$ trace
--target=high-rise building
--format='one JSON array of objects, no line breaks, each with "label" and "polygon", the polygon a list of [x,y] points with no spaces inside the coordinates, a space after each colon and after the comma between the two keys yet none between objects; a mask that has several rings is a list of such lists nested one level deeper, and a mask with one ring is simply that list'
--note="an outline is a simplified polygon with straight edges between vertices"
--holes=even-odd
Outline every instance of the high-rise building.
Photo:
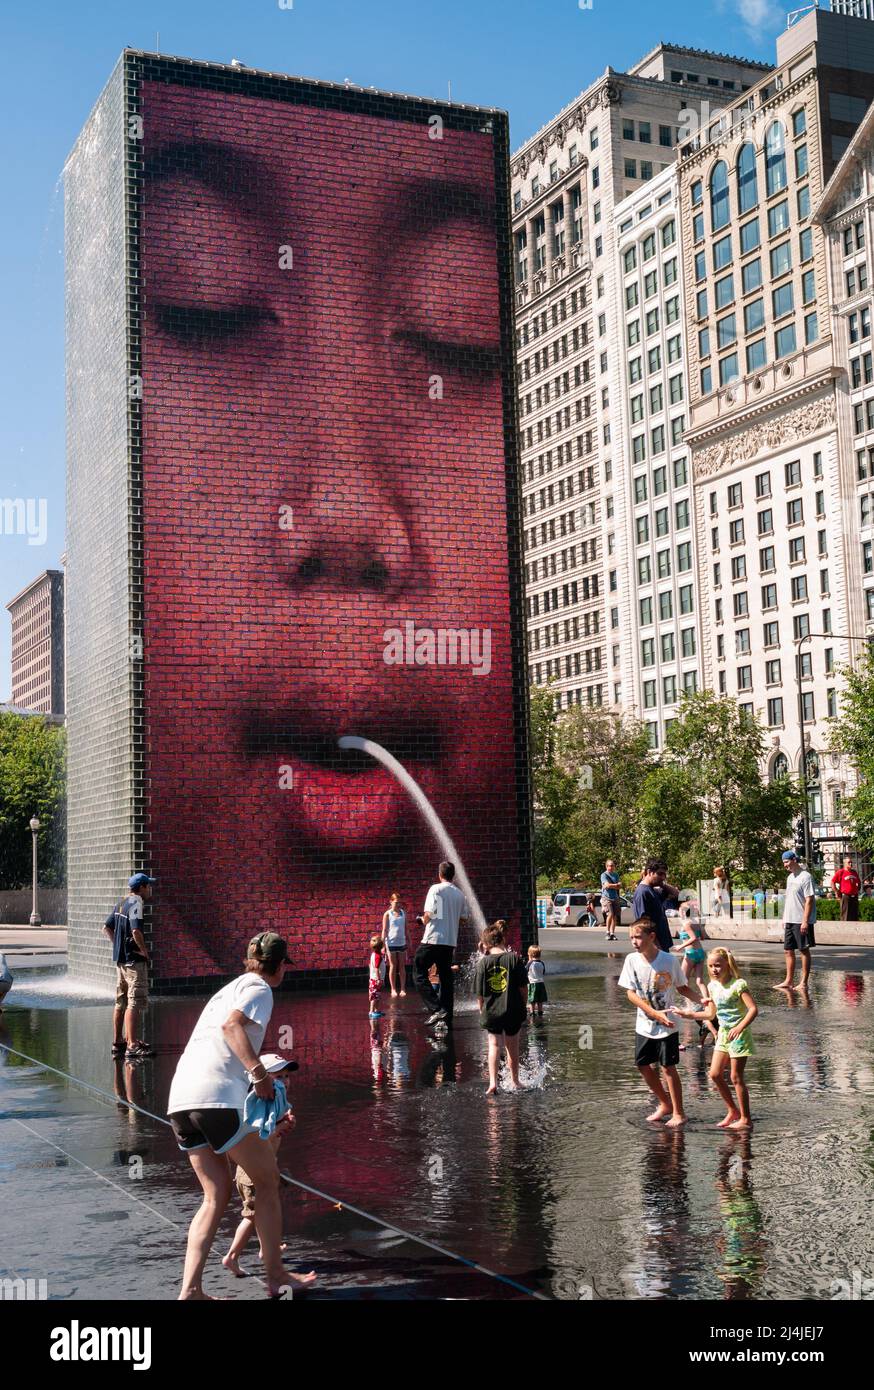
[{"label": "high-rise building", "polygon": [[693,693],[701,686],[699,605],[697,590],[697,546],[689,453],[684,436],[688,394],[684,326],[685,316],[680,252],[676,167],[672,165],[614,206],[615,285],[621,307],[608,376],[612,409],[612,478],[605,488],[604,519],[608,617],[608,661],[611,703],[634,712],[645,723],[651,747],[660,748],[683,693]]},{"label": "high-rise building", "polygon": [[[612,434],[617,425],[611,402],[627,319],[617,274],[615,206],[672,166],[686,111],[698,101],[731,101],[760,80],[768,65],[662,43],[626,73],[607,71],[518,150],[511,163],[517,336],[529,677],[535,685],[552,684],[560,705],[611,703],[622,680],[612,665],[612,649],[632,639],[622,628],[618,598],[610,588],[619,496],[626,482],[627,460],[618,461]],[[641,330],[642,352],[648,351],[646,328]]]},{"label": "high-rise building", "polygon": [[[839,819],[840,802],[852,785],[852,770],[828,753],[828,720],[837,710],[840,665],[853,658],[859,618],[847,548],[848,499],[855,493],[854,452],[840,448],[836,403],[846,389],[846,348],[834,338],[824,238],[811,213],[874,93],[874,29],[864,20],[815,9],[779,36],[776,69],[681,145],[678,174],[687,315],[689,398],[686,439],[694,478],[704,684],[735,697],[750,714],[759,714],[771,734],[766,773],[775,778],[791,772],[807,780],[810,821],[816,825]],[[846,295],[861,289],[856,264],[847,271]],[[847,331],[862,333],[858,315]]]},{"label": "high-rise building", "polygon": [[46,570],[30,583],[6,605],[11,617],[11,705],[39,713],[63,716],[65,709],[64,625],[64,575],[62,571]]}]

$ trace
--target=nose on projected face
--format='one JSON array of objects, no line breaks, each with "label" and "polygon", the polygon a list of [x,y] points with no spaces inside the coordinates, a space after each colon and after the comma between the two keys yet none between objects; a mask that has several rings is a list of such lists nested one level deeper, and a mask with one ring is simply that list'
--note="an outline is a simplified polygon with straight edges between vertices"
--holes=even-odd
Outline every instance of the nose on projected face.
[{"label": "nose on projected face", "polygon": [[444,858],[455,864],[457,881],[469,904],[477,929],[482,930],[486,924],[482,910],[471,886],[457,851],[446,829],[430,802],[416,782],[399,761],[381,745],[373,741],[359,736],[347,735],[338,739],[338,746],[342,749],[352,749],[368,754],[389,770],[415,803],[436,839]]}]

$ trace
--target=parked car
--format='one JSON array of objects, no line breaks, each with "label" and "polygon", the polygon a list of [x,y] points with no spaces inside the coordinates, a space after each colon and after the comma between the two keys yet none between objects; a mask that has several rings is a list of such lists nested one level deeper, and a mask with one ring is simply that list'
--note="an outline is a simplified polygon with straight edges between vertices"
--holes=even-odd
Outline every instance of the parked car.
[{"label": "parked car", "polygon": [[[600,892],[591,895],[585,891],[561,889],[554,895],[552,925],[561,927],[585,925],[588,915],[586,904],[593,895],[595,904],[593,912],[595,925],[603,926],[603,914],[600,904]],[[631,901],[625,895],[620,895],[620,917],[622,925],[629,925],[634,919],[634,913]]]}]

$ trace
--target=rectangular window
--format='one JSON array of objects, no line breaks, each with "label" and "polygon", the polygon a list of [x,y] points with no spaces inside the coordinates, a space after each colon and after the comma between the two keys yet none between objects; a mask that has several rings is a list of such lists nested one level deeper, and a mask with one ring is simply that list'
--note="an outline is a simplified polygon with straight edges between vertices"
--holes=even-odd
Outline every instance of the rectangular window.
[{"label": "rectangular window", "polygon": [[744,522],[741,517],[730,522],[729,529],[729,537],[731,545],[743,543],[745,539],[744,530]]},{"label": "rectangular window", "polygon": [[789,202],[785,199],[768,210],[768,217],[769,237],[773,237],[789,229]]},{"label": "rectangular window", "polygon": [[761,258],[757,257],[745,264],[742,269],[742,288],[745,295],[752,292],[761,287],[762,283]]},{"label": "rectangular window", "polygon": [[732,353],[727,357],[719,361],[719,377],[720,385],[727,385],[739,376],[738,361],[737,353]]},{"label": "rectangular window", "polygon": [[779,645],[779,624],[775,621],[771,621],[763,624],[763,644],[765,648],[772,648]]},{"label": "rectangular window", "polygon": [[801,498],[794,498],[787,502],[787,524],[791,526],[803,523],[803,506]]},{"label": "rectangular window", "polygon": [[675,675],[671,675],[663,678],[663,700],[666,705],[670,705],[676,703],[677,697],[677,679]]},{"label": "rectangular window", "polygon": [[748,592],[742,591],[734,594],[733,599],[733,611],[735,617],[745,617],[749,615]]},{"label": "rectangular window", "polygon": [[775,583],[770,583],[763,586],[761,590],[762,608],[765,611],[777,608],[777,587]]},{"label": "rectangular window", "polygon": [[769,498],[771,495],[771,484],[770,471],[757,475],[755,480],[756,496],[757,499]]},{"label": "rectangular window", "polygon": [[661,466],[653,470],[653,490],[654,496],[659,496],[664,494],[667,489],[667,474],[665,466]]},{"label": "rectangular window", "polygon": [[692,551],[691,542],[681,542],[677,547],[677,571],[681,573],[691,571],[692,563]]},{"label": "rectangular window", "polygon": [[773,313],[774,318],[778,319],[794,311],[794,302],[793,285],[789,283],[772,291]]},{"label": "rectangular window", "polygon": [[798,220],[802,221],[809,217],[810,213],[810,190],[807,184],[798,189],[796,196],[797,210]]},{"label": "rectangular window", "polygon": [[700,376],[700,386],[701,394],[705,395],[712,391],[712,367],[706,366],[701,369]]},{"label": "rectangular window", "polygon": [[645,435],[638,435],[632,439],[633,457],[633,461],[636,463],[644,461],[646,457]]},{"label": "rectangular window", "polygon": [[648,180],[652,178],[653,172],[652,162],[648,160],[640,160],[640,176],[642,180]]},{"label": "rectangular window", "polygon": [[775,338],[775,357],[778,359],[791,353],[796,350],[796,336],[794,324],[790,324],[776,331]]},{"label": "rectangular window", "polygon": [[661,350],[659,345],[650,349],[648,353],[648,374],[651,374],[661,369]]},{"label": "rectangular window", "polygon": [[730,274],[715,282],[715,304],[717,310],[724,308],[734,302],[734,279],[733,274]]},{"label": "rectangular window", "polygon": [[793,619],[793,635],[795,640],[799,640],[810,636],[810,626],[809,615],[805,614],[798,614]]},{"label": "rectangular window", "polygon": [[730,235],[719,238],[713,245],[712,252],[712,261],[714,271],[718,271],[723,269],[731,263],[732,259],[731,236]]},{"label": "rectangular window", "polygon": [[643,682],[643,702],[645,708],[652,708],[656,706],[657,700],[655,680],[648,680]]},{"label": "rectangular window", "polygon": [[662,147],[673,147],[673,138],[672,129],[669,125],[659,124],[659,142]]},{"label": "rectangular window", "polygon": [[637,545],[642,544],[647,542],[649,538],[649,521],[647,516],[636,517],[636,525]]},{"label": "rectangular window", "polygon": [[694,259],[695,275],[696,282],[699,282],[707,277],[706,256],[705,252],[701,251],[696,254]]},{"label": "rectangular window", "polygon": [[708,310],[708,297],[706,289],[698,292],[696,298],[696,312],[699,319],[707,316]]},{"label": "rectangular window", "polygon": [[775,562],[775,548],[772,546],[767,546],[760,549],[759,554],[759,567],[762,574],[774,572],[776,567]]},{"label": "rectangular window", "polygon": [[694,627],[681,630],[682,657],[685,659],[692,657],[696,654],[696,648]]},{"label": "rectangular window", "polygon": [[642,143],[651,143],[651,127],[650,122],[638,121],[638,140]]},{"label": "rectangular window", "polygon": [[736,317],[733,313],[717,321],[717,351],[722,350],[734,344],[737,338],[736,327]]},{"label": "rectangular window", "polygon": [[795,167],[796,177],[799,178],[806,176],[808,169],[808,148],[806,142],[796,147],[795,152]]},{"label": "rectangular window", "polygon": [[752,689],[752,667],[748,665],[737,668],[737,687],[738,691],[747,691]]},{"label": "rectangular window", "polygon": [[658,332],[660,323],[659,310],[656,308],[648,311],[646,315],[646,331],[648,336]]},{"label": "rectangular window", "polygon": [[741,506],[743,501],[742,484],[740,483],[729,484],[727,491],[727,500],[729,508],[733,508]]},{"label": "rectangular window", "polygon": [[654,638],[646,638],[641,641],[641,665],[645,668],[655,665],[655,642]]},{"label": "rectangular window", "polygon": [[792,602],[808,601],[808,595],[807,580],[805,575],[793,576],[791,582]]},{"label": "rectangular window", "polygon": [[638,394],[631,398],[631,421],[634,423],[642,421],[644,417],[644,399],[642,394]]},{"label": "rectangular window", "polygon": [[638,585],[648,584],[651,580],[651,563],[649,557],[644,556],[639,558],[637,563],[638,575]]},{"label": "rectangular window", "polygon": [[678,263],[676,257],[672,257],[664,262],[663,270],[664,276],[664,283],[666,287],[670,286],[676,283],[678,278]]},{"label": "rectangular window", "polygon": [[669,399],[672,404],[679,403],[683,401],[683,380],[682,375],[677,375],[670,378],[669,383]]},{"label": "rectangular window", "polygon": [[766,340],[763,338],[751,344],[746,348],[746,359],[747,371],[752,372],[760,369],[766,365],[767,356],[766,349]]},{"label": "rectangular window", "polygon": [[675,503],[675,529],[680,530],[687,528],[690,524],[690,508],[688,500],[683,500]]},{"label": "rectangular window", "polygon": [[778,278],[791,270],[791,242],[787,240],[771,250],[770,255],[770,266],[772,278]]},{"label": "rectangular window", "polygon": [[663,248],[667,248],[676,243],[676,224],[674,218],[665,223],[661,230],[661,243]]},{"label": "rectangular window", "polygon": [[624,161],[624,174],[627,179],[635,179],[637,176],[637,164],[635,159],[627,158]]},{"label": "rectangular window", "polygon": [[667,633],[661,635],[661,658],[662,662],[669,662],[675,660],[675,642],[673,633]]},{"label": "rectangular window", "polygon": [[667,362],[670,364],[680,361],[682,357],[682,342],[681,335],[677,334],[672,336],[667,339]]},{"label": "rectangular window", "polygon": [[636,319],[627,325],[627,342],[628,346],[633,346],[640,341],[640,327],[639,320]]},{"label": "rectangular window", "polygon": [[800,484],[802,480],[801,473],[801,463],[799,459],[788,463],[784,465],[785,483],[787,487],[795,486]]},{"label": "rectangular window", "polygon": [[697,674],[693,671],[683,673],[683,687],[685,692],[690,695],[696,694],[697,688]]},{"label": "rectangular window", "polygon": [[805,342],[808,346],[818,340],[818,316],[816,311],[805,316],[804,320]]},{"label": "rectangular window", "polygon": [[670,577],[671,573],[671,558],[669,550],[665,549],[657,552],[657,575],[658,579],[662,579]]},{"label": "rectangular window", "polygon": [[735,639],[736,641],[736,655],[748,654],[751,650],[750,641],[750,628],[741,628],[736,631]]},{"label": "rectangular window", "polygon": [[775,658],[766,662],[765,673],[766,671],[766,683],[769,685],[779,685],[781,682],[781,662],[779,658]]},{"label": "rectangular window", "polygon": [[644,597],[639,600],[639,618],[641,626],[645,626],[652,625],[653,619],[652,597]]},{"label": "rectangular window", "polygon": [[809,227],[803,230],[799,236],[800,260],[804,262],[812,258],[813,254],[813,229]]},{"label": "rectangular window", "polygon": [[672,619],[673,615],[673,600],[671,591],[669,590],[659,594],[659,619],[663,622]]},{"label": "rectangular window", "polygon": [[758,216],[740,227],[740,249],[742,255],[746,255],[760,246],[760,230]]},{"label": "rectangular window", "polygon": [[636,504],[644,503],[647,499],[647,479],[645,475],[634,478],[634,499]]},{"label": "rectangular window", "polygon": [[655,533],[657,537],[663,537],[669,534],[669,516],[667,508],[661,508],[656,510],[655,515]]},{"label": "rectangular window", "polygon": [[642,360],[639,356],[630,360],[629,365],[629,382],[633,384],[642,380]]},{"label": "rectangular window", "polygon": [[781,697],[773,697],[768,699],[767,704],[767,715],[769,728],[783,727],[783,701]]},{"label": "rectangular window", "polygon": [[694,606],[693,585],[682,585],[679,589],[679,597],[680,611],[681,615],[686,615],[691,614],[694,610]]},{"label": "rectangular window", "polygon": [[665,430],[663,425],[659,425],[651,430],[651,449],[653,458],[665,451]]}]

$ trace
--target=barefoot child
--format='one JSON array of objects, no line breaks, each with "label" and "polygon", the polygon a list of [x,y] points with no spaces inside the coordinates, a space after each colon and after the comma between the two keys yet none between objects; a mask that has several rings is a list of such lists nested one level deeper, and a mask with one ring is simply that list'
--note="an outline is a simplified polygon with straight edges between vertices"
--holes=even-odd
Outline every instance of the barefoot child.
[{"label": "barefoot child", "polygon": [[528,987],[528,1004],[532,1017],[543,1018],[543,1004],[549,1001],[544,981],[545,977],[545,966],[541,959],[541,949],[539,945],[531,945],[528,949],[528,965],[527,969]]},{"label": "barefoot child", "polygon": [[[699,991],[703,1003],[707,1004],[709,997],[703,975],[703,967],[707,955],[703,947],[700,923],[689,914],[684,916],[681,912],[682,921],[679,933],[679,946],[672,947],[672,951],[682,955],[682,969],[687,982],[693,981]],[[709,1035],[715,1043],[717,1036],[717,1031],[708,1017],[703,1017],[699,1023],[699,1045],[703,1048]]]},{"label": "barefoot child", "polygon": [[369,989],[368,994],[370,1018],[377,1018],[383,1016],[378,1007],[378,997],[385,975],[385,961],[383,953],[384,942],[379,935],[373,935],[370,939],[371,954],[369,960]]},{"label": "barefoot child", "polygon": [[502,919],[483,929],[479,946],[480,955],[475,974],[474,987],[480,1010],[480,1024],[488,1033],[488,1063],[489,1083],[487,1095],[496,1093],[499,1061],[502,1050],[506,1047],[512,1090],[519,1089],[519,1056],[518,1033],[526,1019],[528,982],[525,964],[520,956],[505,945],[504,932],[506,924]]},{"label": "barefoot child", "polygon": [[[746,1059],[755,1052],[748,1028],[759,1012],[745,980],[740,977],[735,960],[728,950],[719,946],[708,954],[708,966],[711,979],[708,987],[710,999],[702,1012],[676,1011],[687,1017],[717,1019],[720,1026],[709,1075],[725,1104],[727,1113],[717,1127],[746,1130],[751,1128],[748,1090],[744,1078]],[[724,1074],[728,1065],[737,1105]]]},{"label": "barefoot child", "polygon": [[680,961],[669,952],[659,949],[653,922],[648,917],[641,917],[631,925],[630,934],[633,951],[626,957],[619,979],[619,988],[626,988],[628,1000],[636,1006],[636,1064],[644,1081],[656,1097],[657,1107],[647,1118],[651,1123],[666,1121],[666,1127],[677,1127],[686,1123],[681,1084],[677,1066],[679,1059],[679,1039],[674,1018],[669,1011],[673,1008],[675,990],[695,1002],[696,995],[686,982]]},{"label": "barefoot child", "polygon": [[[239,1259],[255,1231],[255,1187],[242,1167],[236,1166],[229,1157],[228,1162],[233,1174],[235,1184],[242,1201],[242,1219],[235,1233],[231,1246],[222,1260],[223,1267],[238,1278],[246,1277],[239,1264]],[[286,1085],[291,1074],[298,1064],[276,1054],[266,1054],[259,1059],[275,1082],[279,1081]],[[277,1152],[283,1138],[295,1124],[295,1119],[290,1109],[265,1141]],[[314,1271],[302,1277],[289,1272],[289,1277],[294,1283],[305,1286],[314,1282],[317,1276]],[[280,1250],[288,1248],[282,1243]],[[262,1259],[264,1254],[259,1250],[259,1255]]]}]

